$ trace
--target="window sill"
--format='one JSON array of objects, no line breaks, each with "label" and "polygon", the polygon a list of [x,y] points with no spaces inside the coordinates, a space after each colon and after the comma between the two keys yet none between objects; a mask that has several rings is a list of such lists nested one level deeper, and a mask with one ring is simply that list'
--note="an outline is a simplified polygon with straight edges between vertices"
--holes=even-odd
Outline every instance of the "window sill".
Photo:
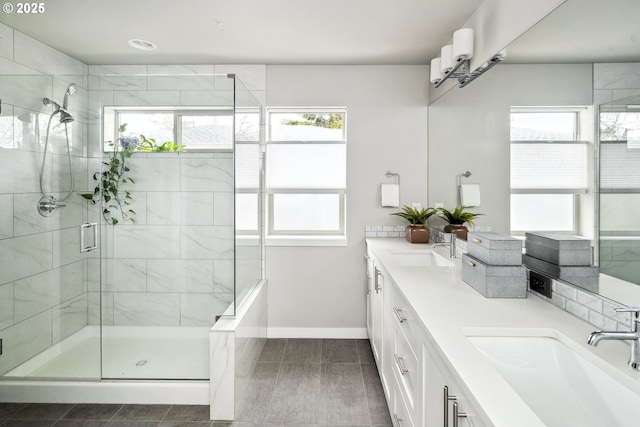
[{"label": "window sill", "polygon": [[274,246],[321,247],[332,247],[347,246],[347,238],[344,236],[271,236],[266,238],[266,246]]}]

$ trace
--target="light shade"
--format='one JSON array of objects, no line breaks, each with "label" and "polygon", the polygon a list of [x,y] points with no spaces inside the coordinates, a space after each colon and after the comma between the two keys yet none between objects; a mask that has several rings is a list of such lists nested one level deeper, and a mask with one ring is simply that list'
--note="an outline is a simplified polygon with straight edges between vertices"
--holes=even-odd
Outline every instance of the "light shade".
[{"label": "light shade", "polygon": [[444,77],[442,72],[441,69],[441,59],[438,57],[431,60],[430,71],[430,82],[435,84],[439,82]]},{"label": "light shade", "polygon": [[454,32],[453,36],[452,53],[453,60],[456,61],[469,59],[473,57],[474,35],[473,29],[469,28],[463,28]]},{"label": "light shade", "polygon": [[453,67],[454,63],[452,55],[452,45],[447,45],[441,48],[441,55],[440,70],[444,73],[448,73]]}]

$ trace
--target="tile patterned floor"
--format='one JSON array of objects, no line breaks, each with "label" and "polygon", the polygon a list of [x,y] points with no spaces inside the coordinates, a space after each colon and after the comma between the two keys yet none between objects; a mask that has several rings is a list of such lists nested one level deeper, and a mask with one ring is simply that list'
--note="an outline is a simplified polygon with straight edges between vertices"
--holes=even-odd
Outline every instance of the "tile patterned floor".
[{"label": "tile patterned floor", "polygon": [[233,423],[209,422],[209,407],[198,405],[140,405],[58,404],[34,404],[0,403],[0,427],[178,427],[182,426],[235,427],[312,427],[341,426],[345,427],[388,426],[392,425],[381,384],[368,340],[286,339],[268,339],[253,375],[251,388],[246,399],[238,403],[237,420]]}]

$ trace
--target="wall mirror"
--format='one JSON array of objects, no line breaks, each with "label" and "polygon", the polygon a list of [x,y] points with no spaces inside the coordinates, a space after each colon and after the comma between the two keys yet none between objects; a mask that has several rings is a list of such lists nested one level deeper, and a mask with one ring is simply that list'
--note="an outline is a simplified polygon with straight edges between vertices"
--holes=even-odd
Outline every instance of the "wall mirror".
[{"label": "wall mirror", "polygon": [[[640,2],[633,0],[568,0],[507,47],[507,60],[467,87],[449,91],[431,104],[429,130],[429,202],[455,203],[448,195],[456,192],[445,176],[446,170],[438,166],[438,162],[449,165],[457,160],[456,170],[471,170],[483,186],[483,205],[479,210],[486,214],[486,223],[496,232],[509,233],[510,190],[509,113],[509,106],[559,106],[557,94],[563,91],[582,92],[563,105],[591,107],[592,139],[589,152],[594,156],[587,163],[590,185],[583,198],[591,198],[591,206],[581,209],[586,219],[580,234],[593,238],[594,252],[603,269],[598,293],[606,298],[628,305],[640,305],[640,261],[640,94],[640,29],[635,21],[640,14]],[[624,90],[613,90],[597,92],[598,79],[603,77],[596,65],[611,63],[637,64],[634,75],[603,76],[612,79],[624,80]],[[616,135],[612,129],[599,145],[600,128],[612,125],[605,120],[631,120],[638,117],[637,125],[618,126]],[[448,123],[474,121],[474,115],[483,118],[465,130],[444,127],[448,114],[451,118]],[[513,79],[541,76],[548,71],[546,82],[535,80],[517,86]],[[528,98],[514,93],[528,86],[530,91]],[[580,72],[571,75],[571,67]],[[443,148],[443,137],[449,146]],[[491,114],[482,109],[494,109]],[[474,143],[466,142],[472,136]],[[468,155],[460,156],[464,150]]]}]

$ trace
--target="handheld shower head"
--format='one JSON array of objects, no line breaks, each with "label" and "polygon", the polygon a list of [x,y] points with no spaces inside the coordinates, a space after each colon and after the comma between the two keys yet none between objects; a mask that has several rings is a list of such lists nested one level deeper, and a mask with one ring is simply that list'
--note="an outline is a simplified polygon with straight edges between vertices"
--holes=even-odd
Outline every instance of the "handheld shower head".
[{"label": "handheld shower head", "polygon": [[75,83],[71,83],[67,88],[64,98],[63,103],[63,109],[66,110],[68,105],[68,97],[69,95],[73,95],[77,90],[77,86]]}]

